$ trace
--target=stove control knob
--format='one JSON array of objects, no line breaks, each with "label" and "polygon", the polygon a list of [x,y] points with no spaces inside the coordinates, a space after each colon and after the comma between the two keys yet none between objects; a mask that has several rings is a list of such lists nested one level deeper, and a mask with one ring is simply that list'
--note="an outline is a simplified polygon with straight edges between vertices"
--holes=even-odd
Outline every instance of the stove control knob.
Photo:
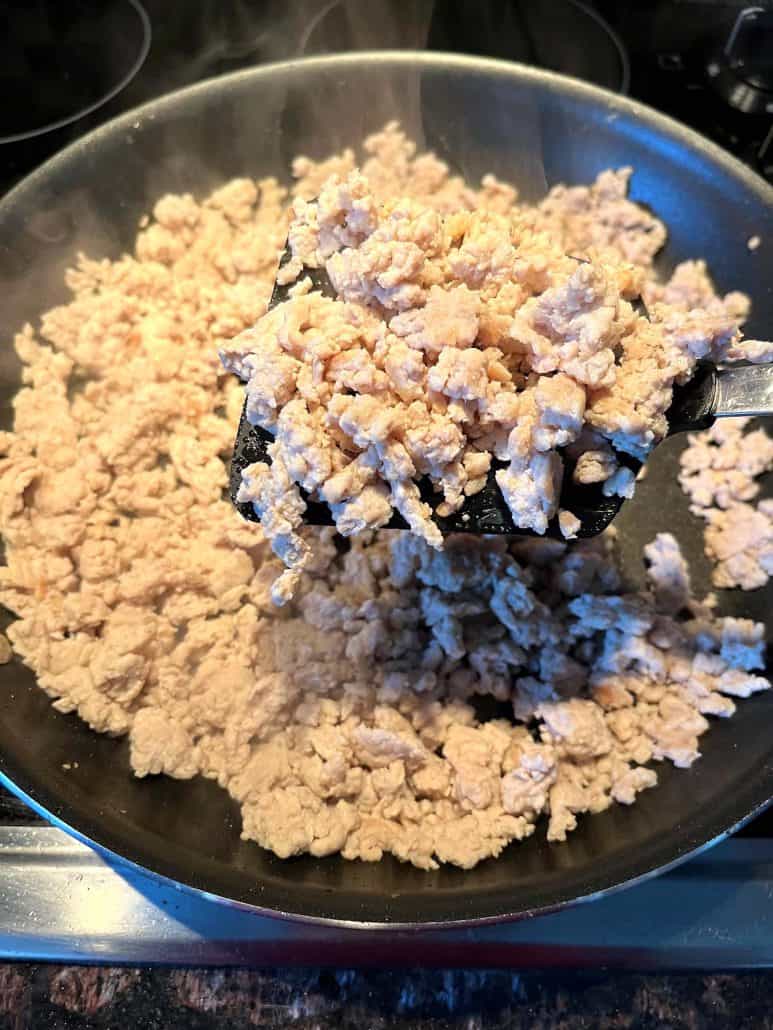
[{"label": "stove control knob", "polygon": [[707,75],[713,87],[729,105],[738,110],[750,114],[773,114],[773,7],[750,6],[739,12],[722,50],[715,53],[706,66]]}]

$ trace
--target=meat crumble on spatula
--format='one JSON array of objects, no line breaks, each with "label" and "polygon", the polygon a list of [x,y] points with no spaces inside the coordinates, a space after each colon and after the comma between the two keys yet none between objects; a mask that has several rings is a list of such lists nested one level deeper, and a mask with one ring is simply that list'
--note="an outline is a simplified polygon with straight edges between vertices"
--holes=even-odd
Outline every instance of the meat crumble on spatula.
[{"label": "meat crumble on spatula", "polygon": [[[742,340],[733,307],[681,312],[660,298],[645,312],[640,299],[645,283],[642,268],[608,248],[590,245],[583,257],[570,252],[541,226],[537,209],[520,207],[505,215],[488,209],[443,214],[413,198],[379,203],[365,175],[354,171],[328,179],[314,202],[297,201],[268,313],[220,351],[224,366],[246,381],[246,400],[238,432],[231,474],[231,497],[246,518],[258,519],[290,571],[276,593],[286,600],[310,553],[298,531],[301,524],[334,525],[343,536],[380,528],[407,528],[437,549],[449,533],[534,534],[569,539],[596,535],[609,525],[626,497],[632,497],[637,470],[652,448],[670,432],[705,427],[717,416],[773,410],[773,379],[768,366],[717,371],[716,363],[741,359],[769,361],[772,344]],[[624,197],[625,178],[616,180],[620,205],[643,220],[657,249],[663,239],[662,225]]]}]

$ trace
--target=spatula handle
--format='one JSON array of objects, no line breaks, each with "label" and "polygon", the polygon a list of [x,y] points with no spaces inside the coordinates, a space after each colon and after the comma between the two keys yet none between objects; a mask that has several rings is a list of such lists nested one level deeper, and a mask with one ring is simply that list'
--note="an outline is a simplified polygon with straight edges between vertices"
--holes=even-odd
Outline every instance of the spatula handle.
[{"label": "spatula handle", "polygon": [[708,365],[701,366],[695,376],[686,385],[675,388],[672,404],[667,414],[670,434],[708,428],[716,418],[739,416],[773,416],[773,364],[755,365],[742,365],[721,369]]},{"label": "spatula handle", "polygon": [[717,371],[717,388],[715,417],[750,415],[754,416],[773,416],[773,364],[736,366]]}]

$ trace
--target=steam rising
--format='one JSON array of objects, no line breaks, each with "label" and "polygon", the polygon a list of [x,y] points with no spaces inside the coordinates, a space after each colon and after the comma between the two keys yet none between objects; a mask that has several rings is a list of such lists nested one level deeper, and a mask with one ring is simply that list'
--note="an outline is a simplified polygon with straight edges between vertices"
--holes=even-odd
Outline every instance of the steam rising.
[{"label": "steam rising", "polygon": [[[12,241],[12,247],[0,251],[0,284],[4,297],[3,336],[7,342],[20,325],[63,299],[63,271],[81,250],[90,256],[115,258],[132,246],[140,218],[164,192],[191,192],[199,199],[232,176],[274,176],[288,183],[292,158],[301,152],[317,160],[349,146],[358,151],[364,137],[395,118],[420,148],[431,149],[472,182],[489,171],[517,185],[527,200],[544,195],[546,186],[542,160],[542,130],[537,103],[509,79],[494,80],[468,68],[451,74],[375,60],[341,66],[332,64],[309,75],[300,64],[288,73],[270,74],[256,82],[245,76],[210,90],[200,89],[184,101],[164,102],[59,163],[42,187],[24,188],[14,207],[0,213],[0,242]],[[128,87],[123,99],[128,106],[146,99],[150,82],[158,96],[194,81],[254,63],[258,65],[324,53],[370,49],[425,49],[436,12],[448,15],[443,3],[430,0],[309,0],[255,3],[250,0],[205,0],[194,5],[165,5],[163,17],[146,0],[153,24],[153,42],[142,76]]]},{"label": "steam rising", "polygon": [[[358,76],[356,87],[348,87],[342,75],[308,88],[301,105],[293,88],[290,97],[267,85],[245,99],[243,110],[230,115],[231,137],[220,142],[196,133],[193,125],[174,125],[177,152],[167,154],[162,168],[148,173],[148,201],[166,189],[190,189],[199,196],[228,174],[274,174],[286,179],[291,158],[300,152],[319,159],[349,145],[357,148],[363,137],[396,117],[419,147],[436,149],[455,170],[474,180],[488,170],[516,184],[528,200],[544,195],[546,184],[542,163],[542,137],[536,105],[523,102],[514,121],[511,104],[500,104],[494,92],[482,88],[478,110],[451,110],[441,91],[404,68],[390,76],[380,67],[371,78]],[[496,42],[493,53],[513,48],[520,56],[529,33],[510,18],[500,25],[501,5],[448,0],[288,0],[203,0],[160,18],[157,34],[164,33],[151,57],[162,94],[190,82],[248,66],[323,54],[390,49],[422,50],[447,43],[449,19],[454,22],[453,48],[469,34],[473,48],[484,39]],[[512,145],[490,142],[497,135]]]}]

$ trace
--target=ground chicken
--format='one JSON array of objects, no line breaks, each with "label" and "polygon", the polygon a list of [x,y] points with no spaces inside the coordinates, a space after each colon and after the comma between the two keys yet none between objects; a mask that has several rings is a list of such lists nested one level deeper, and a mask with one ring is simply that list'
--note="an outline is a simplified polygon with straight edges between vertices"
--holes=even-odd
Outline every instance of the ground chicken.
[{"label": "ground chicken", "polygon": [[[748,619],[718,618],[690,595],[688,571],[673,538],[661,534],[647,549],[648,585],[638,593],[622,592],[612,533],[593,541],[453,537],[443,542],[413,479],[415,471],[432,478],[450,510],[497,470],[520,518],[541,529],[556,507],[562,448],[579,482],[607,482],[620,473],[610,441],[635,449],[657,434],[670,383],[700,343],[696,319],[681,340],[672,325],[653,364],[637,348],[650,333],[625,306],[646,281],[663,225],[624,196],[627,173],[603,173],[592,187],[556,187],[538,208],[517,208],[516,192],[488,176],[476,192],[391,126],[368,141],[361,174],[350,151],[324,162],[297,159],[293,215],[275,181],[234,180],[206,199],[165,196],[139,234],[134,254],[112,262],[83,259],[66,276],[74,298],[17,335],[24,380],[14,402],[15,433],[0,433],[0,518],[5,546],[0,599],[15,615],[7,639],[61,712],[75,712],[97,731],[128,736],[130,765],[138,776],[209,777],[226,789],[242,809],[242,836],[286,857],[306,852],[374,862],[389,853],[424,870],[446,861],[467,869],[531,834],[544,819],[550,840],[563,840],[580,817],[635,798],[658,781],[651,759],[690,764],[711,718],[731,716],[736,700],[765,689],[762,627]],[[754,497],[753,479],[771,459],[761,436],[731,445],[717,430],[685,466],[699,494],[730,519]],[[240,496],[259,507],[264,527],[241,521],[221,492],[242,393],[217,364],[215,350],[248,383],[247,412],[276,435],[270,463],[247,468]],[[290,220],[296,264],[286,281],[316,260],[332,261],[346,301],[306,292],[262,318]],[[717,323],[706,346],[718,346],[722,319],[742,317],[742,302],[728,294],[719,306],[700,265],[679,272],[652,302],[666,312],[709,307]],[[728,526],[717,521],[712,544],[728,577],[739,554],[762,570],[770,559],[756,541],[732,551]],[[303,529],[304,489],[320,493],[349,543],[338,547],[333,530]],[[415,533],[381,530],[397,508]],[[566,538],[577,532],[572,512],[557,512]],[[498,719],[478,709],[483,694],[500,703]],[[597,254],[589,268],[572,256],[587,250]],[[660,391],[654,399],[637,392],[637,381]]]},{"label": "ground chicken", "polygon": [[764,587],[773,571],[773,502],[766,498],[754,504],[760,489],[759,476],[773,468],[773,442],[763,428],[749,429],[747,418],[719,419],[710,430],[688,436],[688,445],[680,456],[680,484],[689,498],[691,510],[705,520],[704,540],[706,553],[713,563],[712,579],[715,585],[722,588],[739,587],[748,590]]}]

